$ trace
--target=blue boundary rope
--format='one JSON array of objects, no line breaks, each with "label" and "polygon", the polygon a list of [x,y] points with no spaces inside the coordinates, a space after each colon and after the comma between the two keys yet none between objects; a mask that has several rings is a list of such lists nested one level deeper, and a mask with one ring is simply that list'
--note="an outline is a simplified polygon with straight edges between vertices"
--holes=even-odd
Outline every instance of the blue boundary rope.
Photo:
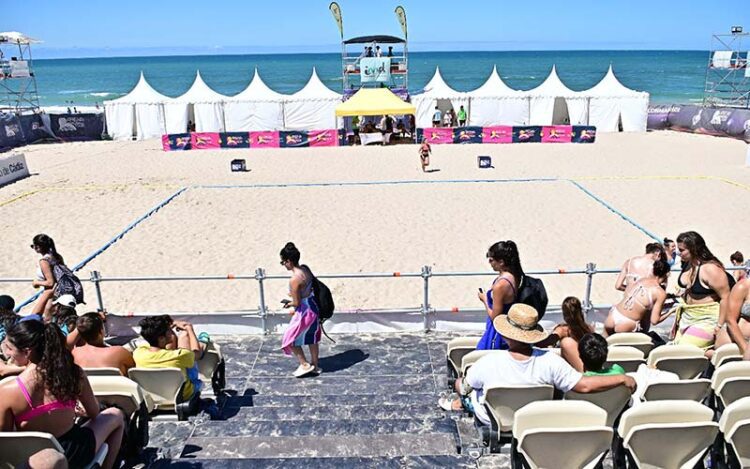
[{"label": "blue boundary rope", "polygon": [[[154,214],[188,189],[187,187],[184,187],[162,201],[129,225],[106,243],[72,268],[74,272],[79,270],[122,238],[139,224]],[[16,312],[34,301],[43,293],[39,291],[14,308]]]}]

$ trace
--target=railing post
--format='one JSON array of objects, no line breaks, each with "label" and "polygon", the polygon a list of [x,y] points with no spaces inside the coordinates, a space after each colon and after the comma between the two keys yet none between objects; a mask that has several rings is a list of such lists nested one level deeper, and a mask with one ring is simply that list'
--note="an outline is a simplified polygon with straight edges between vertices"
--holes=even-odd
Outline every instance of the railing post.
[{"label": "railing post", "polygon": [[104,306],[102,294],[100,285],[101,277],[100,272],[95,270],[96,271],[91,271],[90,279],[94,284],[97,297],[98,305],[98,309],[100,312],[104,312]]},{"label": "railing post", "polygon": [[267,335],[269,332],[267,326],[267,311],[265,299],[264,286],[263,280],[264,280],[266,276],[265,270],[261,267],[257,268],[255,273],[255,277],[258,282],[259,292],[259,299],[260,303],[258,307],[261,320],[261,325],[264,335]]},{"label": "railing post", "polygon": [[583,310],[587,317],[592,312],[594,308],[591,302],[591,294],[593,281],[593,277],[597,272],[595,263],[589,262],[586,266],[586,273],[587,277],[586,290],[584,299],[583,304]]},{"label": "railing post", "polygon": [[430,266],[426,265],[422,267],[421,275],[423,279],[424,291],[422,309],[423,318],[424,322],[424,331],[428,333],[430,329],[429,324],[429,319],[428,314],[430,310],[429,297],[429,279],[432,275],[432,270]]}]

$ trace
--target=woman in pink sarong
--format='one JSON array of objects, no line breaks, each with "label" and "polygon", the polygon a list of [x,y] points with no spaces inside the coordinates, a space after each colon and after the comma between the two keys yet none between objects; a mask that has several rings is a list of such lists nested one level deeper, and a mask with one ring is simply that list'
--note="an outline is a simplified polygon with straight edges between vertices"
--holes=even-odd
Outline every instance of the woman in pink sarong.
[{"label": "woman in pink sarong", "polygon": [[[313,373],[318,374],[322,371],[318,366],[319,348],[318,344],[321,336],[321,331],[318,312],[318,307],[315,301],[313,291],[313,275],[308,267],[299,265],[300,253],[293,243],[288,242],[280,253],[281,265],[293,273],[290,282],[290,294],[291,300],[281,300],[285,307],[293,308],[294,312],[291,321],[282,338],[282,349],[286,355],[292,354],[298,359],[300,364],[293,374],[297,378]],[[302,345],[309,345],[311,361],[307,361]]]}]

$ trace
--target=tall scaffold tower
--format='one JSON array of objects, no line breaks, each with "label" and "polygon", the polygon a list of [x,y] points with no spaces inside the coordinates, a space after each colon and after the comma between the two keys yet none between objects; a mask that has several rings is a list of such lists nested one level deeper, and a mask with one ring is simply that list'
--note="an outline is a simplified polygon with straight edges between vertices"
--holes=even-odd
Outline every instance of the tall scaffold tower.
[{"label": "tall scaffold tower", "polygon": [[748,47],[750,47],[750,34],[743,32],[742,26],[733,26],[730,34],[714,34],[712,37],[706,74],[703,102],[704,106],[740,108],[750,109],[750,67],[748,67]]},{"label": "tall scaffold tower", "polygon": [[0,112],[9,112],[20,113],[37,112],[40,108],[36,78],[34,74],[31,45],[42,42],[18,32],[0,32]]}]

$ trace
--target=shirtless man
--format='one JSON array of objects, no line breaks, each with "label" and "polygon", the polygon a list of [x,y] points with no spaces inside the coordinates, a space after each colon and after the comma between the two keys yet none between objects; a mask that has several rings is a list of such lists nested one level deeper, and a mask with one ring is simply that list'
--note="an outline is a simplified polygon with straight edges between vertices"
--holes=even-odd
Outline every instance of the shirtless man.
[{"label": "shirtless man", "polygon": [[105,367],[118,368],[123,376],[127,376],[128,369],[135,366],[132,354],[122,346],[107,346],[104,341],[104,326],[101,313],[86,313],[78,319],[76,328],[80,338],[84,341],[84,345],[76,347],[72,350],[75,363],[84,368],[100,368]]},{"label": "shirtless man", "polygon": [[623,265],[616,281],[615,288],[621,291],[625,291],[628,286],[636,282],[640,279],[651,275],[654,261],[660,258],[666,259],[666,255],[663,246],[659,243],[653,243],[646,244],[645,254],[628,259]]},{"label": "shirtless man", "polygon": [[606,336],[619,332],[636,332],[649,329],[650,324],[658,324],[662,319],[662,309],[667,295],[661,284],[665,281],[670,269],[668,262],[663,259],[657,259],[653,261],[651,274],[627,285],[623,299],[616,305],[612,307],[604,324]]}]

